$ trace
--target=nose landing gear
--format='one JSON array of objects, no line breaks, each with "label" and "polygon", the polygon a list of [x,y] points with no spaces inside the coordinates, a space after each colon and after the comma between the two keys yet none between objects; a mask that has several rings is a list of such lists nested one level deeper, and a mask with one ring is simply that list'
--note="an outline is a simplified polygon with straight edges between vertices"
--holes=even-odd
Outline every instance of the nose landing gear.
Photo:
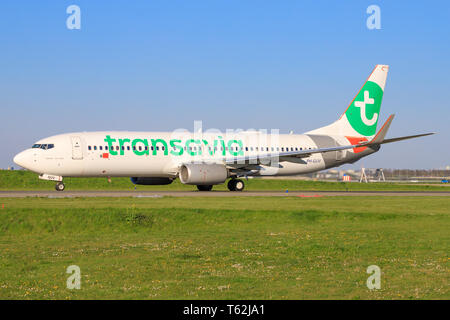
[{"label": "nose landing gear", "polygon": [[228,186],[227,184],[229,190],[232,191],[243,191],[245,186],[244,182],[242,180],[238,179],[231,179],[230,181],[229,179]]},{"label": "nose landing gear", "polygon": [[63,191],[65,190],[65,186],[63,182],[58,182],[55,186],[55,190],[58,191]]}]

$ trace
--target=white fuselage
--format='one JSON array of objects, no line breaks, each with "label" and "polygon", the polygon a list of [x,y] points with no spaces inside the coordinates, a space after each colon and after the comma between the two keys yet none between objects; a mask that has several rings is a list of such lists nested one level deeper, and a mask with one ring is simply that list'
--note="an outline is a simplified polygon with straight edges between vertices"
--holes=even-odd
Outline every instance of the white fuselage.
[{"label": "white fuselage", "polygon": [[[236,156],[243,156],[263,154],[275,154],[279,152],[312,149],[319,147],[309,135],[263,135],[259,132],[240,132],[231,136],[209,133],[198,134],[186,132],[181,133],[161,132],[136,132],[113,131],[109,132],[88,132],[57,135],[37,141],[35,145],[52,145],[52,149],[36,147],[25,150],[16,156],[14,161],[21,166],[37,173],[66,177],[176,177],[180,164],[194,162],[214,162],[221,163],[224,159]],[[319,154],[313,154],[307,158],[300,159],[296,162],[282,161],[276,166],[270,165],[259,165],[256,175],[292,175],[312,172],[324,169],[326,165],[323,156]],[[345,139],[341,143],[350,144]],[[344,139],[337,137],[335,141]],[[337,153],[336,157],[343,157]]]}]

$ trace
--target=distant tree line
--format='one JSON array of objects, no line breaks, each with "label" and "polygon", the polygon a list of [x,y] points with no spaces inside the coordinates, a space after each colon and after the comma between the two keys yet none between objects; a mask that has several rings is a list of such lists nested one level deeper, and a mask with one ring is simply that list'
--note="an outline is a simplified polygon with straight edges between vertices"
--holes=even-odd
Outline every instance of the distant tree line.
[{"label": "distant tree line", "polygon": [[450,177],[450,170],[430,169],[431,170],[419,169],[383,169],[384,174],[386,179],[399,179],[409,178],[407,179],[416,178],[439,178]]}]

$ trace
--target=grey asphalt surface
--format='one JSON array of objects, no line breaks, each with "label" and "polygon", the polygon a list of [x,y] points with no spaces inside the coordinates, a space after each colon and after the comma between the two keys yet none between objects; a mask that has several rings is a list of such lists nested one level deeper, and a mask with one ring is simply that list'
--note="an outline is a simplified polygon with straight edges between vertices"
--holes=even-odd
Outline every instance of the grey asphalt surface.
[{"label": "grey asphalt surface", "polygon": [[167,196],[174,197],[269,197],[273,196],[284,197],[289,196],[310,198],[311,197],[340,196],[445,196],[450,197],[450,192],[431,191],[433,192],[413,191],[292,191],[288,192],[282,191],[246,191],[240,192],[218,191],[203,192],[195,191],[65,191],[61,192],[53,191],[0,191],[0,198],[15,198],[38,197],[58,198],[87,197],[125,197],[148,198],[154,198]]}]

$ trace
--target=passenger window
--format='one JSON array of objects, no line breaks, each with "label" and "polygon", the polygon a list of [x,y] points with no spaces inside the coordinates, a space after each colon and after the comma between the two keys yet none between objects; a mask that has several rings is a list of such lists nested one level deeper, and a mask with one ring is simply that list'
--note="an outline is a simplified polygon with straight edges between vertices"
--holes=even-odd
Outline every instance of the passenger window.
[{"label": "passenger window", "polygon": [[91,151],[92,150],[91,146],[88,146],[88,150]]},{"label": "passenger window", "polygon": [[116,146],[116,150],[118,151],[119,150],[119,146]]},{"label": "passenger window", "polygon": [[94,150],[97,150],[97,146],[94,146]]},{"label": "passenger window", "polygon": [[105,146],[105,150],[108,150],[108,146]]},{"label": "passenger window", "polygon": [[103,150],[103,147],[101,146],[99,146],[99,150]]},{"label": "passenger window", "polygon": [[127,150],[130,151],[130,146],[127,146]]},{"label": "passenger window", "polygon": [[142,151],[142,147],[140,145],[139,147],[139,151]]},{"label": "passenger window", "polygon": [[245,150],[248,151],[248,147],[245,147]]}]

